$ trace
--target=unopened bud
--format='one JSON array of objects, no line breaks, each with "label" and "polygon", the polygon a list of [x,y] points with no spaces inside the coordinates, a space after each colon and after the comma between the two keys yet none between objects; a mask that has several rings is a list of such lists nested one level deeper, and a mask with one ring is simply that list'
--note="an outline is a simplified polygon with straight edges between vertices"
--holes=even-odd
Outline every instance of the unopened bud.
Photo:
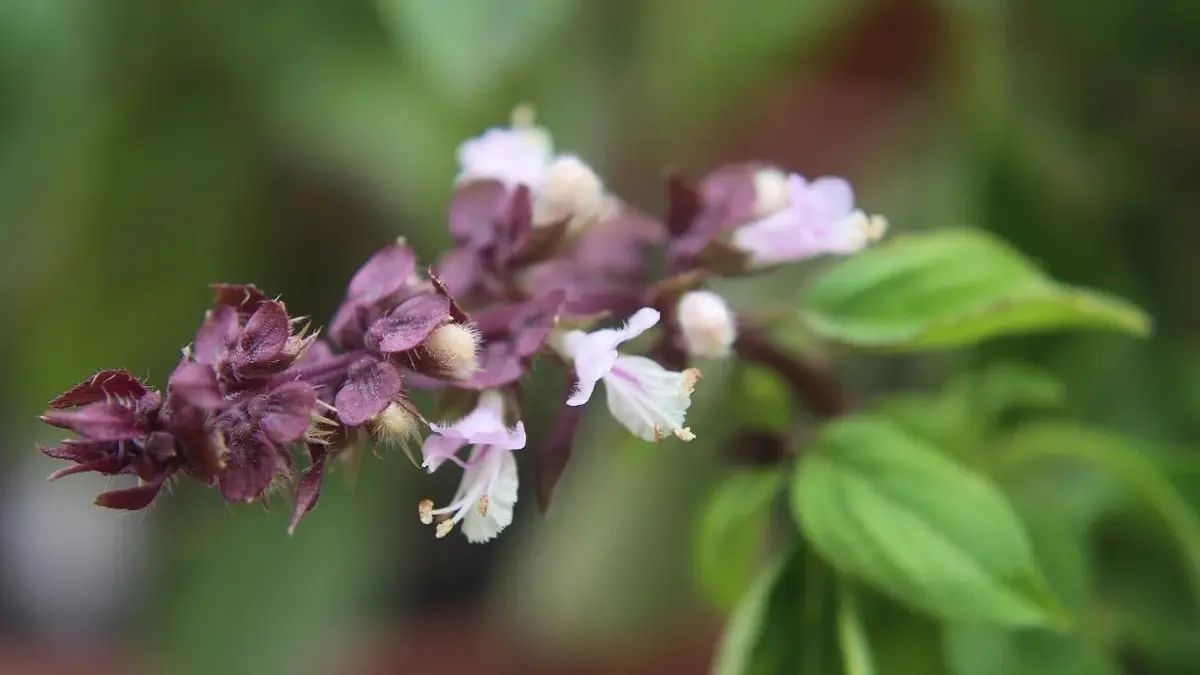
[{"label": "unopened bud", "polygon": [[477,353],[480,337],[478,331],[471,326],[457,323],[451,323],[441,326],[432,332],[423,346],[425,351],[432,358],[434,369],[453,379],[464,380],[469,378],[478,370]]},{"label": "unopened bud", "polygon": [[729,354],[737,333],[735,317],[721,296],[711,291],[700,290],[687,293],[680,299],[677,309],[677,319],[685,348],[691,356],[706,358],[722,358]]},{"label": "unopened bud", "polygon": [[771,168],[758,170],[754,177],[755,201],[755,218],[760,219],[781,211],[789,206],[791,201],[787,174],[777,169]]},{"label": "unopened bud", "polygon": [[565,221],[569,223],[569,228],[574,229],[594,221],[604,213],[611,201],[600,178],[593,169],[576,156],[564,155],[555,159],[548,169],[543,184],[537,194],[533,206],[533,223],[535,227],[554,225]]},{"label": "unopened bud", "polygon": [[372,429],[376,438],[404,444],[418,437],[420,432],[419,419],[405,407],[393,402],[371,420]]}]

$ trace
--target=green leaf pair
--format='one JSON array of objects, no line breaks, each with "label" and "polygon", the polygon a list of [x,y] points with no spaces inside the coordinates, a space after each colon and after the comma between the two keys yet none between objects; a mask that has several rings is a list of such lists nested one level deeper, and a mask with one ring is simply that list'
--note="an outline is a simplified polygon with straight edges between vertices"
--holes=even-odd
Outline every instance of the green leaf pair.
[{"label": "green leaf pair", "polygon": [[792,509],[808,542],[834,567],[877,588],[908,605],[945,620],[976,621],[1015,626],[1067,626],[1068,618],[1042,578],[1021,521],[999,489],[986,479],[953,462],[936,449],[884,419],[862,416],[833,422],[826,427],[798,466],[791,492]]}]

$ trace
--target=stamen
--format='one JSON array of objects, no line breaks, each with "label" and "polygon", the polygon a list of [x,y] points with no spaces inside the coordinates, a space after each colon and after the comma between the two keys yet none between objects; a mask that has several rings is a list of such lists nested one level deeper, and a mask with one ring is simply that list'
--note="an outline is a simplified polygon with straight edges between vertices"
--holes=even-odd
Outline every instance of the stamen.
[{"label": "stamen", "polygon": [[454,526],[455,521],[446,517],[445,519],[438,523],[435,534],[438,539],[443,538],[450,533]]},{"label": "stamen", "polygon": [[480,515],[486,517],[488,509],[489,501],[487,495],[483,495],[479,500],[478,505],[478,511]]},{"label": "stamen", "polygon": [[689,395],[693,393],[696,384],[702,377],[701,372],[695,368],[688,368],[682,372],[684,377],[683,382],[683,391]]},{"label": "stamen", "polygon": [[430,525],[433,521],[433,517],[432,513],[434,506],[432,500],[424,499],[419,502],[418,508],[418,512],[420,520],[424,525]]},{"label": "stamen", "polygon": [[685,442],[693,440],[695,437],[694,433],[688,427],[684,427],[675,430],[676,437]]}]

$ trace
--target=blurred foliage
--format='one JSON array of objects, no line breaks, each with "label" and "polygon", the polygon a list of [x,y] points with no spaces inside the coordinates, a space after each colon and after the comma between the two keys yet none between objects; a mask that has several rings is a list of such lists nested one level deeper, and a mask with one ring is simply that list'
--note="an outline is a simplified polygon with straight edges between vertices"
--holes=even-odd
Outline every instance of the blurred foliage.
[{"label": "blurred foliage", "polygon": [[[31,452],[42,402],[102,365],[125,366],[156,379],[168,372],[200,319],[210,281],[254,281],[320,322],[328,317],[354,267],[381,243],[403,233],[428,260],[446,241],[442,221],[459,141],[504,118],[515,102],[533,101],[558,142],[600,166],[614,188],[650,208],[660,204],[661,164],[697,168],[756,153],[806,172],[841,171],[900,232],[978,224],[1024,252],[1055,280],[1131,298],[1155,318],[1155,337],[1147,343],[1102,333],[1010,338],[938,356],[858,358],[844,370],[881,416],[999,484],[1027,527],[1036,559],[1077,625],[1066,635],[965,626],[944,630],[895,602],[830,574],[806,583],[807,611],[842,621],[830,634],[808,630],[823,656],[871,650],[878,673],[1187,673],[1200,666],[1193,588],[1198,557],[1193,513],[1200,504],[1194,445],[1200,430],[1200,321],[1196,175],[1200,175],[1200,3],[989,0],[742,2],[736,0],[304,1],[7,0],[0,4],[0,332],[9,464]],[[446,557],[462,562],[436,589],[475,584],[495,555],[408,534],[418,494],[405,491],[407,461],[396,454],[364,459],[363,480],[354,493],[335,485],[295,539],[284,537],[280,513],[228,512],[194,490],[179,491],[154,516],[160,564],[144,621],[171,672],[293,673],[343,618],[391,620]],[[551,620],[563,632],[600,606],[611,624],[638,627],[694,607],[675,584],[685,554],[662,555],[686,537],[658,539],[659,532],[690,533],[704,493],[720,474],[674,468],[694,455],[714,458],[722,431],[711,439],[609,466],[551,527],[526,508],[507,542],[514,578],[532,575],[565,592]],[[749,375],[731,393],[712,378],[712,410],[740,410],[757,425],[774,426],[787,406],[770,380]],[[723,600],[749,583],[742,560],[733,560],[726,580],[703,565]],[[756,280],[733,298],[785,297],[796,279]],[[749,591],[799,584],[793,565],[818,565],[810,554]],[[968,370],[999,362],[1018,369],[981,384]],[[602,532],[603,555],[571,543],[581,530]],[[519,593],[499,611],[519,614],[546,596]],[[709,513],[720,533],[751,514]],[[637,500],[612,498],[646,471]],[[600,430],[583,455],[611,450]],[[846,667],[869,673],[869,660],[854,658]],[[1040,414],[1053,424],[1026,428]]]}]

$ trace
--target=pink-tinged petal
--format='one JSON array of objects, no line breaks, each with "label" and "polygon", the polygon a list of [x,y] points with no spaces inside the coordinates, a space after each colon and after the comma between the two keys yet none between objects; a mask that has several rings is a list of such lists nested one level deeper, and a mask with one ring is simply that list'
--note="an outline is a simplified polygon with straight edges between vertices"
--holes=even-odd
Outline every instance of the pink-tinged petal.
[{"label": "pink-tinged petal", "polygon": [[496,341],[484,344],[478,355],[478,369],[469,380],[456,383],[456,386],[467,389],[480,390],[500,387],[518,381],[524,376],[526,368],[523,359],[514,350],[514,346],[506,341]]},{"label": "pink-tinged petal", "polygon": [[317,394],[313,387],[307,383],[299,381],[286,383],[255,399],[252,404],[255,413],[260,419],[259,426],[271,441],[280,445],[287,445],[298,441],[309,428],[316,408]]},{"label": "pink-tinged petal", "polygon": [[481,266],[483,264],[480,251],[474,248],[465,247],[451,250],[441,257],[436,266],[436,273],[450,292],[459,297],[471,296],[483,282]]},{"label": "pink-tinged petal", "polygon": [[170,394],[177,396],[188,405],[204,410],[214,410],[221,407],[224,402],[216,374],[212,366],[194,362],[183,362],[175,369],[168,382],[168,390]]},{"label": "pink-tinged petal", "polygon": [[235,444],[231,442],[225,466],[218,478],[220,492],[226,500],[233,502],[249,502],[259,498],[266,490],[277,473],[279,466],[278,450],[265,439],[249,438]]},{"label": "pink-tinged petal", "polygon": [[451,429],[444,432],[435,431],[426,438],[422,446],[423,467],[430,472],[434,471],[466,445],[466,441]]},{"label": "pink-tinged petal", "polygon": [[532,231],[533,208],[530,187],[521,184],[512,192],[501,213],[496,225],[501,237],[502,251],[499,258],[506,264],[512,262],[518,257],[529,241]]},{"label": "pink-tinged petal", "polygon": [[233,307],[226,304],[208,312],[203,323],[196,333],[193,349],[193,357],[197,362],[210,365],[215,364],[224,354],[233,343],[237,336],[238,328],[238,319],[237,310]]},{"label": "pink-tinged petal", "polygon": [[396,294],[408,284],[416,269],[416,255],[407,244],[396,242],[375,253],[356,273],[350,281],[346,300],[359,304],[372,304]]},{"label": "pink-tinged petal", "polygon": [[357,304],[351,301],[346,301],[340,305],[329,327],[329,335],[333,343],[344,350],[352,350],[362,347],[364,334],[371,309],[364,305]]},{"label": "pink-tinged petal", "polygon": [[235,364],[239,367],[247,367],[267,363],[279,357],[287,343],[291,330],[288,314],[282,303],[275,301],[270,301],[261,304],[247,322],[238,341],[235,356]]},{"label": "pink-tinged petal", "polygon": [[457,186],[450,202],[448,217],[450,234],[459,245],[478,248],[490,245],[497,239],[496,224],[503,216],[508,203],[509,188],[501,182],[493,180],[479,180]]},{"label": "pink-tinged petal", "polygon": [[623,327],[619,329],[622,343],[633,339],[641,335],[656,325],[660,319],[660,314],[657,310],[647,307],[640,309],[628,318]]},{"label": "pink-tinged petal", "polygon": [[447,297],[432,293],[427,293],[409,299],[383,317],[375,321],[367,332],[365,342],[368,347],[386,354],[404,352],[419,346],[437,328],[451,320],[449,311],[450,303]]},{"label": "pink-tinged petal", "polygon": [[120,369],[110,369],[101,371],[52,400],[49,405],[57,409],[81,406],[114,398],[129,399],[138,399],[148,391],[145,385],[136,377],[127,371]]},{"label": "pink-tinged petal", "polygon": [[541,185],[552,157],[552,145],[550,137],[543,129],[535,127],[519,127],[515,128],[491,128],[478,137],[467,140],[458,147],[457,156],[461,169],[457,181],[497,180],[511,185],[524,184],[536,189]]},{"label": "pink-tinged petal", "polygon": [[222,306],[231,306],[240,314],[247,315],[252,314],[260,304],[271,300],[264,292],[255,285],[223,284],[211,284],[210,288],[215,291],[215,304]]},{"label": "pink-tinged petal", "polygon": [[113,509],[134,511],[144,509],[152,503],[163,486],[164,482],[160,480],[135,487],[102,493],[95,499],[95,504],[102,507]]},{"label": "pink-tinged petal", "polygon": [[811,205],[811,214],[821,222],[829,222],[837,220],[849,215],[854,208],[854,195],[853,188],[847,180],[839,177],[820,177],[810,183],[804,191],[793,189],[789,178],[789,186],[793,200],[805,199],[803,192],[807,192],[807,199]]},{"label": "pink-tinged petal", "polygon": [[69,430],[95,441],[117,441],[138,439],[145,431],[133,410],[117,404],[95,403],[74,411],[51,411],[42,416],[42,421],[53,426]]},{"label": "pink-tinged petal", "polygon": [[532,356],[545,344],[554,326],[566,295],[562,289],[553,289],[532,300],[517,304],[505,305],[477,315],[474,321],[476,328],[486,337],[508,337],[515,354],[520,357]]},{"label": "pink-tinged petal", "polygon": [[[548,509],[553,490],[569,462],[572,453],[575,436],[584,416],[585,407],[567,407],[560,410],[538,455],[537,468],[537,497],[539,508],[543,513]],[[570,388],[575,388],[571,383]]]},{"label": "pink-tinged petal", "polygon": [[308,449],[311,463],[298,484],[292,517],[287,532],[292,535],[303,518],[314,509],[319,500],[329,448],[321,445],[308,444]]},{"label": "pink-tinged petal", "polygon": [[295,365],[314,365],[323,363],[334,357],[332,349],[328,343],[322,340],[318,340],[313,342],[297,360]]},{"label": "pink-tinged petal", "polygon": [[377,415],[392,402],[402,389],[402,378],[391,364],[366,357],[351,366],[348,372],[346,381],[336,395],[334,405],[342,422],[349,426],[361,425]]}]

